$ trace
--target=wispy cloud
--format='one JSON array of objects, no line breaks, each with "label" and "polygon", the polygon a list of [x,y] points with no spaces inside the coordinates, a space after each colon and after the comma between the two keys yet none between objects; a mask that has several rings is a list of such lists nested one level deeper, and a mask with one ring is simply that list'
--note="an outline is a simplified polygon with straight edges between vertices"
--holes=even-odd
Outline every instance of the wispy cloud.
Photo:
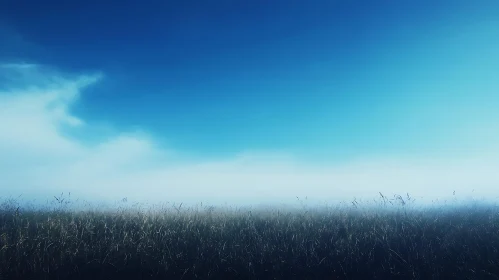
[{"label": "wispy cloud", "polygon": [[91,131],[91,124],[71,113],[71,109],[87,86],[96,85],[104,77],[100,74],[73,77],[35,64],[2,64],[0,68],[0,78],[11,77],[0,90],[0,196],[22,194],[26,197],[43,199],[64,192],[71,192],[74,196],[93,201],[116,201],[126,196],[130,200],[157,202],[161,201],[239,205],[246,204],[292,203],[298,197],[307,197],[310,203],[344,200],[350,201],[354,198],[368,200],[382,192],[388,195],[409,193],[423,201],[437,198],[442,199],[451,197],[454,191],[461,195],[485,196],[494,199],[499,195],[499,161],[492,154],[460,159],[434,159],[398,158],[391,154],[381,158],[368,158],[331,165],[302,162],[291,154],[255,153],[244,151],[228,159],[213,161],[182,162],[172,157],[176,152],[159,148],[154,141],[154,137],[143,132],[124,131],[95,143],[89,143],[82,139],[67,136],[62,129]]},{"label": "wispy cloud", "polygon": [[5,64],[1,64],[0,67],[13,70],[23,70],[36,68],[37,66],[36,64],[28,63],[3,63]]}]

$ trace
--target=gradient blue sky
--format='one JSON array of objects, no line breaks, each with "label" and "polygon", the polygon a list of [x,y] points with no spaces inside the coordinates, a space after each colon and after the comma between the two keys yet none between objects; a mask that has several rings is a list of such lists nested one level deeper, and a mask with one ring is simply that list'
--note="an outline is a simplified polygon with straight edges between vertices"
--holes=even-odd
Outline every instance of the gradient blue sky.
[{"label": "gradient blue sky", "polygon": [[[141,168],[172,168],[185,161],[192,165],[238,161],[239,157],[251,158],[255,166],[292,162],[301,166],[290,173],[311,172],[316,175],[332,173],[319,168],[342,168],[353,161],[368,161],[376,166],[385,161],[398,162],[392,166],[413,165],[411,160],[438,161],[441,167],[460,160],[487,157],[487,167],[498,152],[499,134],[499,1],[259,1],[119,1],[4,1],[0,3],[0,92],[5,104],[25,104],[17,96],[36,96],[33,87],[46,92],[71,86],[79,93],[72,99],[57,97],[62,106],[56,115],[80,120],[85,126],[65,126],[52,119],[53,138],[85,149],[90,154],[124,135],[151,144]],[[20,119],[18,124],[6,109],[2,122],[23,130],[24,111],[11,109]],[[6,130],[13,142],[3,146],[15,158],[19,158],[11,146],[17,140]],[[34,191],[20,176],[10,180]],[[52,114],[56,112],[42,104],[43,113]],[[43,130],[42,126],[30,125],[25,130]],[[49,160],[56,152],[52,152],[42,160]],[[168,159],[157,158],[163,152]],[[383,186],[374,184],[373,191]],[[194,170],[185,173],[197,176]],[[71,189],[71,181],[65,187]]]}]

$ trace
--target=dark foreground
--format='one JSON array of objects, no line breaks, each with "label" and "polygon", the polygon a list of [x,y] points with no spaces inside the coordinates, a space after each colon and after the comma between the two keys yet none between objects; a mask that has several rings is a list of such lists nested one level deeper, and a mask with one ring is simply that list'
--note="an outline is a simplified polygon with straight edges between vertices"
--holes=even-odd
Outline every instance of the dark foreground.
[{"label": "dark foreground", "polygon": [[300,212],[219,210],[213,208],[191,209],[168,208],[143,210],[136,208],[120,208],[114,212],[92,211],[77,212],[60,208],[49,211],[19,209],[13,202],[4,202],[0,209],[0,279],[499,279],[499,209],[495,206],[465,206],[426,210],[382,204],[378,210],[360,210],[355,203],[350,208],[326,209],[322,211],[304,210]]}]

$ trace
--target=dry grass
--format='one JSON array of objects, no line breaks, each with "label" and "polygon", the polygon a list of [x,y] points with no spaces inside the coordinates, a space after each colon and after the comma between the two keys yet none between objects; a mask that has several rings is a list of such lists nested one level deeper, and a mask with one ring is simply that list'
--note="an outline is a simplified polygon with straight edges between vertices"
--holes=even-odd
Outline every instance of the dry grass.
[{"label": "dry grass", "polygon": [[[401,196],[389,201],[383,197],[378,209],[364,209],[355,201],[347,208],[306,209],[299,211],[221,209],[210,207],[194,208],[164,207],[146,208],[139,205],[117,208],[113,211],[86,210],[73,212],[62,198],[56,198],[57,206],[50,209],[20,209],[18,201],[7,200],[0,207],[0,278],[11,279],[103,279],[115,278],[138,279],[396,279],[499,279],[499,209],[493,206],[452,207],[422,211],[410,208]],[[391,206],[386,202],[398,202]]]}]

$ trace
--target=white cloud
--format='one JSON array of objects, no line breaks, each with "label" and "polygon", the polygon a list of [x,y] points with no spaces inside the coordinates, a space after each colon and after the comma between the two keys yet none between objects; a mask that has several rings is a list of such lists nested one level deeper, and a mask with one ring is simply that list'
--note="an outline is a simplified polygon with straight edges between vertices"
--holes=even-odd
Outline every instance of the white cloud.
[{"label": "white cloud", "polygon": [[124,132],[91,145],[80,139],[70,138],[61,132],[64,127],[76,130],[87,129],[92,125],[72,114],[70,110],[84,88],[98,82],[102,75],[93,75],[68,78],[52,70],[31,64],[5,64],[0,67],[0,75],[11,77],[11,86],[0,89],[0,196],[22,194],[28,198],[45,198],[64,192],[72,192],[73,196],[93,201],[116,201],[124,197],[133,200],[164,201],[190,203],[203,202],[207,203],[236,205],[247,204],[291,203],[296,201],[296,197],[308,197],[308,203],[344,200],[350,201],[354,198],[368,200],[377,196],[380,191],[387,195],[408,193],[423,200],[451,198],[454,189],[458,195],[465,196],[472,193],[478,197],[497,198],[499,194],[499,162],[493,154],[460,159],[372,158],[332,165],[317,165],[303,162],[287,153],[243,152],[230,159],[207,162],[176,162],[171,156],[173,152],[158,148],[151,137],[143,133],[133,132]]},{"label": "white cloud", "polygon": [[1,64],[0,67],[12,70],[23,70],[36,68],[37,66],[36,64],[26,63],[3,63],[5,64]]}]

